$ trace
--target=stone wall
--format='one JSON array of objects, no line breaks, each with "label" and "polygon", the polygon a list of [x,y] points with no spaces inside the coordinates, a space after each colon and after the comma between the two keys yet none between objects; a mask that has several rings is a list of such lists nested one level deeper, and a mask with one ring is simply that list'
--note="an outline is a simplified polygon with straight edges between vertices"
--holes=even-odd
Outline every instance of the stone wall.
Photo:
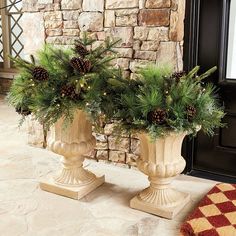
[{"label": "stone wall", "polygon": [[[95,47],[104,41],[106,36],[110,36],[122,39],[117,48],[119,54],[118,58],[114,61],[114,65],[121,66],[125,71],[125,76],[133,78],[137,67],[149,62],[160,63],[167,62],[173,65],[176,70],[182,70],[183,65],[182,56],[184,25],[185,0],[23,0],[23,23],[25,43],[25,51],[26,55],[32,54],[45,42],[57,45],[68,45],[73,44],[74,40],[84,31],[89,31],[91,36],[97,39],[93,46]],[[121,140],[116,141],[116,137],[112,136],[111,125],[107,125],[105,135],[97,135],[97,149],[90,156],[99,160],[111,161],[119,163],[126,163],[133,166],[139,154],[139,146],[138,139],[124,136]]]}]

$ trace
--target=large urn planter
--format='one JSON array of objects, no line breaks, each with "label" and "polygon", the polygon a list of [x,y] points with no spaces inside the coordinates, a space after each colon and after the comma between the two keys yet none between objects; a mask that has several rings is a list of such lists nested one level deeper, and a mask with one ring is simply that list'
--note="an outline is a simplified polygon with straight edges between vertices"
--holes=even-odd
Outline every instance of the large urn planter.
[{"label": "large urn planter", "polygon": [[60,119],[51,130],[49,139],[48,140],[48,149],[58,154],[63,156],[62,161],[62,167],[58,174],[54,177],[48,179],[48,180],[40,182],[40,188],[43,190],[71,198],[75,199],[79,199],[83,197],[104,183],[104,176],[98,177],[94,174],[83,167],[84,156],[82,156],[92,150],[95,146],[96,141],[92,134],[92,125],[88,120],[85,113],[83,111],[79,110],[75,115],[72,123],[67,126],[63,125],[63,119]]},{"label": "large urn planter", "polygon": [[179,175],[184,169],[186,164],[184,159],[181,155],[181,149],[183,140],[187,133],[177,133],[171,132],[168,136],[151,141],[147,133],[143,133],[139,134],[141,154],[137,162],[137,165],[140,171],[147,175],[150,182],[150,186],[142,191],[130,201],[130,207],[153,214],[166,218],[171,219],[190,201],[190,195],[171,188],[171,183],[175,177]]}]

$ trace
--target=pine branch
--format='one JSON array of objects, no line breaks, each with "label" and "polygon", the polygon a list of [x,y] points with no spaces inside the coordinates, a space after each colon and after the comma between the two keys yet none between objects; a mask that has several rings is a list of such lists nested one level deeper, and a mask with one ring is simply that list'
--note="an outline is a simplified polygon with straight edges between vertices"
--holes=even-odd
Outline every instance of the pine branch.
[{"label": "pine branch", "polygon": [[198,77],[197,80],[197,81],[201,81],[206,78],[210,76],[212,74],[217,70],[217,67],[216,66],[212,68],[207,71],[203,74]]},{"label": "pine branch", "polygon": [[190,79],[194,77],[194,74],[195,76],[198,72],[200,68],[200,66],[198,66],[194,67],[186,76],[186,79]]},{"label": "pine branch", "polygon": [[19,58],[15,58],[11,56],[9,56],[9,57],[14,64],[15,64],[16,68],[23,70],[21,69],[26,69],[26,71],[31,72],[32,72],[32,71],[34,67],[34,65],[33,65],[27,61],[23,59]]},{"label": "pine branch", "polygon": [[31,62],[34,66],[36,64],[35,59],[36,58],[32,55],[30,55]]}]

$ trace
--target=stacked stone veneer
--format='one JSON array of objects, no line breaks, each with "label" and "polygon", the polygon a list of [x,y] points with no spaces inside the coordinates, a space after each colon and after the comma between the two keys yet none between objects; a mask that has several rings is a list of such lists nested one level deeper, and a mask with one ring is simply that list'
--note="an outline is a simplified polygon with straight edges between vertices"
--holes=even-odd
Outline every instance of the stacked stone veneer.
[{"label": "stacked stone veneer", "polygon": [[94,134],[96,137],[97,141],[96,150],[95,150],[89,154],[89,157],[95,158],[97,161],[101,160],[106,161],[110,161],[116,163],[123,164],[127,164],[130,166],[136,166],[136,160],[139,156],[140,152],[139,147],[139,141],[135,135],[133,135],[123,134],[121,138],[114,135],[113,131],[114,125],[112,124],[107,124],[104,130],[104,134]]},{"label": "stacked stone veneer", "polygon": [[[139,66],[151,62],[161,63],[168,62],[173,65],[176,70],[182,70],[182,53],[184,25],[185,0],[23,0],[23,24],[25,43],[25,52],[26,56],[35,52],[45,42],[57,45],[71,45],[74,41],[84,31],[90,32],[91,36],[97,39],[93,46],[96,47],[103,42],[106,36],[110,36],[114,38],[120,38],[121,42],[117,45],[118,57],[113,64],[123,67],[125,76],[133,78],[138,65]],[[139,144],[137,139],[129,137],[125,137],[117,141],[113,135],[109,124],[106,128],[105,135],[97,135],[97,150],[91,154],[93,158],[133,165],[139,153]]]}]

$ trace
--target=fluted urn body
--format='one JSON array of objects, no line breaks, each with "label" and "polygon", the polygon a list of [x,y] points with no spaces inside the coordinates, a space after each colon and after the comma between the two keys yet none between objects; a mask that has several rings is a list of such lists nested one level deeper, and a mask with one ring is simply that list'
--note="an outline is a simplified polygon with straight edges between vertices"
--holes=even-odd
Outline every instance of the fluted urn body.
[{"label": "fluted urn body", "polygon": [[48,149],[58,154],[63,156],[62,161],[62,167],[58,174],[53,178],[50,183],[40,183],[41,189],[48,191],[58,194],[73,198],[78,199],[84,196],[100,185],[104,182],[104,176],[99,178],[94,174],[83,167],[84,155],[90,151],[95,147],[96,141],[92,133],[92,126],[86,115],[82,110],[78,110],[75,114],[72,123],[66,124],[63,119],[60,119],[50,131],[50,136],[48,140]]},{"label": "fluted urn body", "polygon": [[150,182],[150,186],[142,191],[134,198],[130,202],[131,207],[141,210],[167,218],[173,218],[190,199],[189,195],[178,191],[172,188],[171,185],[172,180],[184,170],[186,164],[184,159],[181,155],[182,142],[187,133],[177,133],[171,132],[168,136],[151,141],[147,133],[143,133],[139,134],[141,155],[137,161],[137,165],[140,171],[147,175]]}]

